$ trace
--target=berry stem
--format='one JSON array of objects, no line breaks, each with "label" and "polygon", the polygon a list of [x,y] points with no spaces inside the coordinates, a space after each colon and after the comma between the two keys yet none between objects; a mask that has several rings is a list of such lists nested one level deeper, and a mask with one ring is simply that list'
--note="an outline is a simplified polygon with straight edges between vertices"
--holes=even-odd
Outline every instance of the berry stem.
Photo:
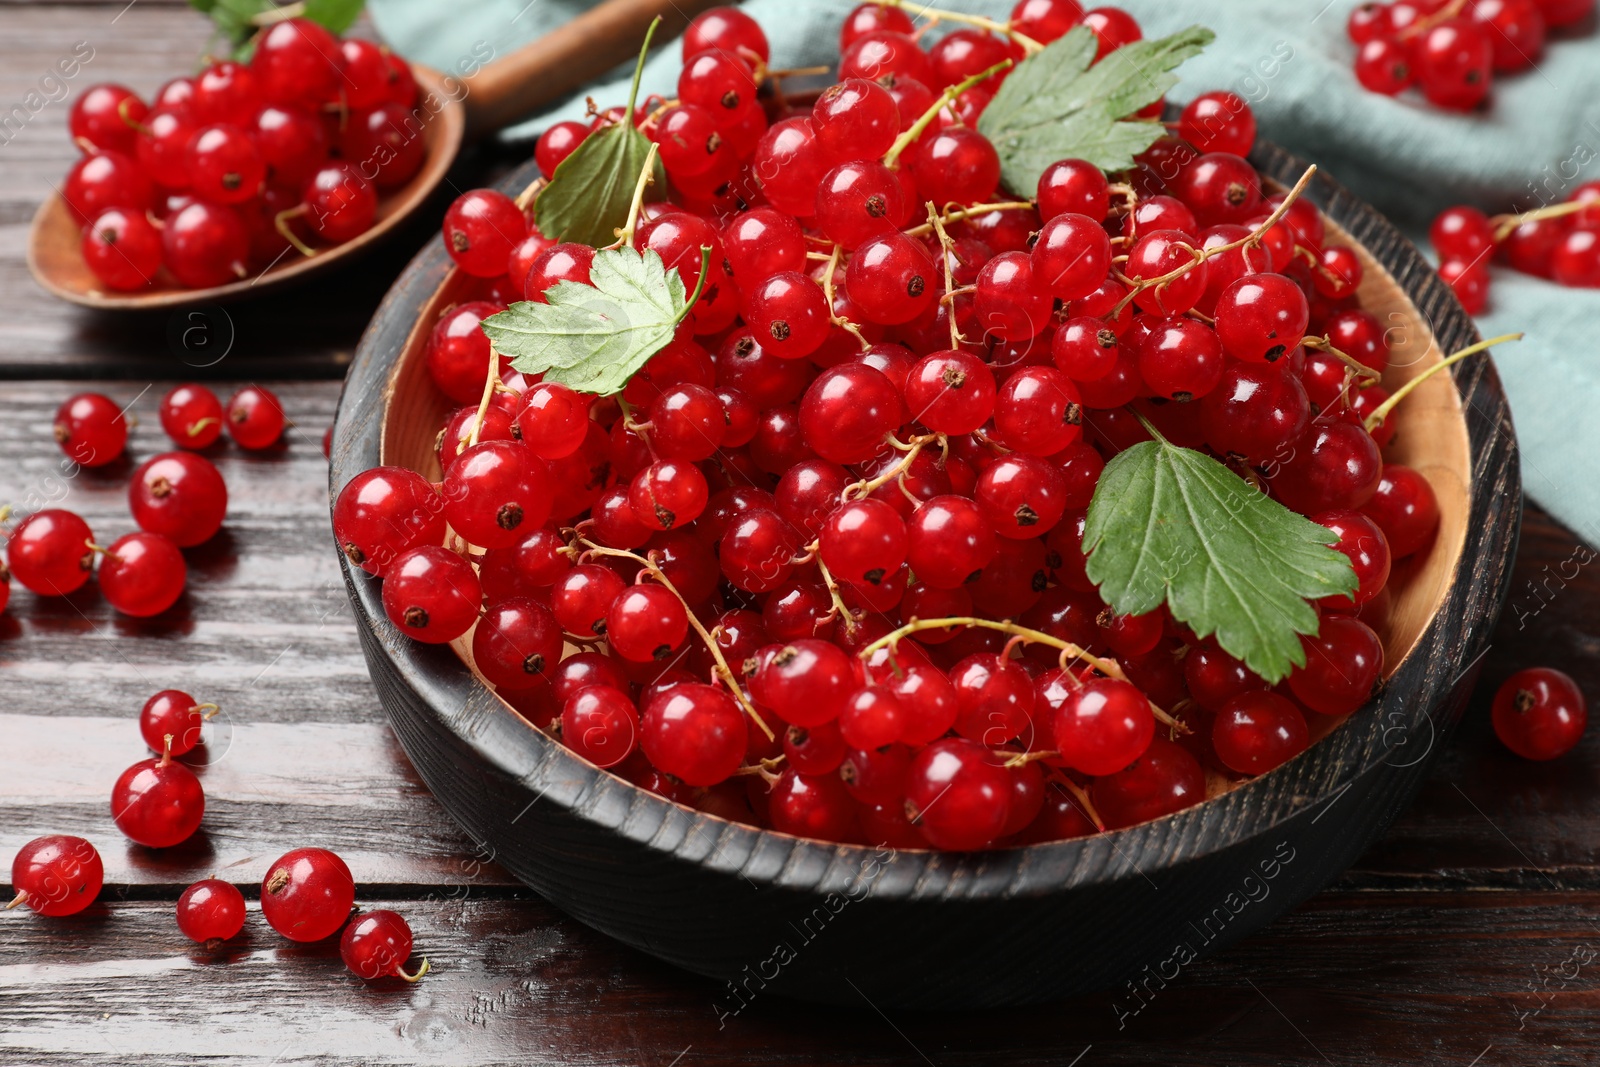
[{"label": "berry stem", "polygon": [[891,169],[896,168],[898,159],[905,149],[917,140],[945,106],[953,101],[963,92],[1013,65],[1013,61],[1008,58],[954,85],[947,87],[935,101],[912,125],[902,132],[884,155],[882,161],[885,166]]},{"label": "berry stem", "polygon": [[120,101],[117,106],[117,114],[122,121],[138,133],[147,134],[151,132],[148,126],[129,117],[128,106],[135,99],[130,96]]},{"label": "berry stem", "polygon": [[820,555],[818,541],[808,546],[808,550],[817,556],[815,561],[831,599],[834,617],[843,619],[852,627],[857,620],[856,616],[844,602],[838,584]]},{"label": "berry stem", "polygon": [[1335,357],[1357,376],[1365,380],[1369,384],[1381,380],[1381,373],[1335,347],[1328,336],[1305,337],[1302,343],[1306,348],[1324,352]]},{"label": "berry stem", "polygon": [[[472,447],[478,443],[481,429],[494,393],[494,386],[500,381],[499,372],[499,355],[491,345],[486,380],[478,408],[475,414],[472,427],[465,447]],[[457,444],[457,456],[463,451],[462,445]]]},{"label": "berry stem", "polygon": [[735,677],[714,637],[699,620],[684,598],[657,563],[647,557],[631,551],[602,546],[580,536],[580,540],[587,552],[632,560],[640,564],[649,571],[654,579],[683,603],[690,624],[706,646],[714,661],[714,675],[730,690],[747,714],[770,740],[775,736],[738,684]]},{"label": "berry stem", "polygon": [[941,433],[932,433],[913,437],[903,450],[903,454],[895,464],[879,475],[871,479],[860,480],[849,485],[841,492],[841,502],[865,498],[878,488],[903,475],[923,448],[931,442],[940,442],[941,448],[946,447],[946,436]]},{"label": "berry stem", "polygon": [[[932,201],[927,201],[929,222],[940,243],[946,294],[954,290],[953,271],[951,262],[953,243],[948,235]],[[958,351],[964,338],[958,327],[957,318],[952,303],[949,317],[950,348]]]},{"label": "berry stem", "polygon": [[253,25],[259,27],[267,27],[279,22],[301,17],[305,12],[306,4],[301,0],[278,7],[269,8],[250,17],[249,22]]},{"label": "berry stem", "polygon": [[834,243],[823,276],[822,283],[832,323],[844,329],[857,339],[863,352],[872,347],[857,325],[849,320],[833,313],[835,292],[833,279],[843,254],[843,249],[838,243]]},{"label": "berry stem", "polygon": [[[865,660],[878,650],[888,648],[892,656],[900,639],[915,632],[959,626],[978,627],[1015,635],[1030,643],[1037,643],[1058,649],[1089,664],[1107,676],[1123,681],[1129,680],[1117,661],[1095,656],[1079,646],[1041,631],[1033,630],[1005,620],[995,620],[969,616],[956,616],[925,620],[914,618],[890,633],[860,649],[859,656]],[[1155,717],[1164,724],[1185,733],[1190,732],[1187,726],[1175,719],[1151,701],[1150,706]]]},{"label": "berry stem", "polygon": [[1049,768],[1046,772],[1047,779],[1068,793],[1101,833],[1105,832],[1105,823],[1094,807],[1086,791],[1058,768]]},{"label": "berry stem", "polygon": [[403,967],[397,967],[395,972],[397,976],[410,983],[416,984],[430,971],[431,967],[428,959],[424,958],[415,973],[407,973]]},{"label": "berry stem", "polygon": [[973,26],[1011,38],[1023,47],[1024,51],[1030,56],[1045,49],[1043,44],[1013,29],[1008,22],[1004,23],[976,15],[925,6],[920,3],[912,3],[907,0],[884,0],[884,6],[899,8],[912,13],[914,17],[928,17],[936,21],[949,21]]},{"label": "berry stem", "polygon": [[654,183],[653,172],[659,149],[658,144],[652,141],[649,146],[646,159],[639,175],[624,228],[617,232],[618,239],[615,247],[625,247],[632,248],[638,220],[643,204],[646,187]]},{"label": "berry stem", "polygon": [[635,113],[636,103],[643,70],[653,36],[663,19],[658,15],[649,25],[644,36],[631,84],[623,121],[631,122]]},{"label": "berry stem", "polygon": [[303,255],[309,258],[316,254],[315,250],[308,245],[297,236],[289,225],[289,220],[308,214],[309,206],[303,203],[295,207],[279,212],[274,219],[274,227],[281,236],[298,251]]},{"label": "berry stem", "polygon": [[9,903],[5,905],[4,910],[11,910],[25,903],[29,895],[26,890],[18,890],[15,896]]},{"label": "berry stem", "polygon": [[221,712],[220,706],[215,703],[208,702],[194,705],[188,710],[189,714],[198,714],[202,716],[203,721],[209,721]]},{"label": "berry stem", "polygon": [[1595,205],[1593,201],[1585,200],[1576,200],[1547,206],[1520,213],[1510,213],[1493,216],[1489,220],[1494,227],[1492,237],[1496,244],[1503,242],[1514,230],[1524,223],[1562,217]]},{"label": "berry stem", "polygon": [[546,185],[548,180],[541,176],[529,183],[514,200],[517,207],[526,213],[539,193]]},{"label": "berry stem", "polygon": [[[1035,207],[1033,201],[1010,201],[980,204],[945,212],[939,218],[946,224],[997,211],[1031,209]],[[930,222],[903,231],[907,236],[918,237],[925,236],[934,230]]]},{"label": "berry stem", "polygon": [[690,313],[704,290],[709,272],[711,246],[704,245],[700,247],[701,259],[700,271],[694,288],[687,298],[684,308],[675,321],[675,325],[682,322]]},{"label": "berry stem", "polygon": [[1388,414],[1407,396],[1431,376],[1468,357],[1504,342],[1523,339],[1524,334],[1519,332],[1500,336],[1479,342],[1454,353],[1400,387],[1371,413],[1364,422],[1364,426],[1369,434],[1383,423]]}]

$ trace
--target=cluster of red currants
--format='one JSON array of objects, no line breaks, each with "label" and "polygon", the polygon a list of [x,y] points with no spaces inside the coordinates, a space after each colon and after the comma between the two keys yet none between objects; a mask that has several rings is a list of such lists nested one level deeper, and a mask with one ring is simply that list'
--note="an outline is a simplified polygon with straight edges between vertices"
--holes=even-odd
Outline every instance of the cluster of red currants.
[{"label": "cluster of red currants", "polygon": [[[434,380],[460,407],[439,434],[440,484],[395,466],[362,472],[341,491],[333,513],[337,540],[350,562],[383,579],[382,602],[393,625],[422,642],[469,638],[474,666],[522,714],[587,759],[665,796],[719,815],[812,838],[959,849],[1064,838],[1153,819],[1204,799],[1207,772],[1253,776],[1292,758],[1332,719],[1365,704],[1380,676],[1390,562],[1428,547],[1439,519],[1434,493],[1420,472],[1381,460],[1386,331],[1359,303],[1360,259],[1327,236],[1309,201],[1267,194],[1246,159],[1256,132],[1249,106],[1231,94],[1207,94],[1117,182],[1077,159],[1049,166],[1030,201],[996,202],[997,151],[973,126],[1003,72],[940,107],[936,95],[1011,54],[1009,41],[962,29],[923,51],[900,9],[866,4],[845,20],[842,79],[806,110],[755,94],[767,42],[738,10],[710,11],[689,28],[680,97],[637,117],[661,145],[673,197],[647,206],[634,238],[694,285],[705,246],[715,275],[674,339],[613,397],[590,397],[498,364],[477,322],[499,309],[496,274],[483,301],[453,307],[435,327],[425,356]],[[1360,579],[1354,598],[1327,598],[1304,665],[1276,688],[1165,614],[1118,616],[1085,575],[1085,512],[1107,458],[1148,437],[1145,421],[1175,443],[1210,450],[1334,533]],[[556,281],[588,282],[592,247],[549,243],[528,259],[523,294],[536,301]],[[1047,41],[1080,21],[1070,0],[1024,0],[1012,25]],[[704,120],[714,132],[668,149],[662,128]],[[1102,48],[1139,38],[1137,25],[1102,19]],[[448,244],[464,272],[485,277],[467,258],[482,240]]]},{"label": "cluster of red currants", "polygon": [[[276,932],[295,942],[317,942],[343,930],[339,953],[348,969],[367,981],[393,975],[414,982],[429,970],[427,959],[413,973],[403,970],[412,953],[412,931],[404,918],[389,909],[358,912],[353,916],[355,885],[349,868],[337,854],[321,848],[301,848],[288,852],[270,865],[261,885],[260,904],[263,917]],[[11,882],[16,894],[8,908],[26,904],[38,914],[52,917],[79,914],[96,900],[103,886],[104,866],[98,850],[87,839],[69,835],[49,835],[29,841],[18,851],[11,869]],[[189,885],[176,904],[176,922],[182,934],[213,952],[241,931],[247,914],[243,893],[232,883],[213,877]],[[149,811],[178,804],[188,795],[168,789],[160,797],[151,792],[141,803]],[[182,764],[170,763],[170,752],[159,764],[153,760],[133,767],[124,778],[143,767],[146,778],[153,773],[148,767],[181,768]],[[167,696],[188,697],[171,690],[152,698],[153,702]]]},{"label": "cluster of red currants", "polygon": [[1441,261],[1439,273],[1451,286],[1467,311],[1476,315],[1486,310],[1490,289],[1489,263],[1493,257],[1519,271],[1569,287],[1600,288],[1600,181],[1580,184],[1564,201],[1516,215],[1489,216],[1473,206],[1459,205],[1445,209],[1431,222],[1430,239]]},{"label": "cluster of red currants", "polygon": [[[0,566],[0,611],[9,599],[11,576],[36,595],[65,597],[86,585],[99,555],[98,581],[102,594],[116,610],[134,617],[153,616],[170,608],[183,593],[188,572],[181,550],[204,543],[220,528],[227,507],[227,488],[215,464],[196,451],[212,445],[226,429],[239,446],[252,450],[272,447],[281,436],[286,422],[279,401],[269,390],[252,384],[235,392],[225,409],[216,396],[202,385],[186,384],[172,389],[161,402],[160,421],[166,433],[182,450],[159,454],[134,469],[128,491],[130,512],[139,529],[103,547],[97,544],[86,521],[74,512],[58,508],[42,509],[22,519],[8,535],[7,566]],[[103,394],[85,393],[68,398],[55,413],[54,436],[71,465],[102,468],[123,456],[129,432],[126,413]]]},{"label": "cluster of red currants", "polygon": [[1543,52],[1547,31],[1569,27],[1584,20],[1594,9],[1596,0],[1396,0],[1364,3],[1350,13],[1346,31],[1357,48],[1354,70],[1359,83],[1370,92],[1393,96],[1415,85],[1429,102],[1443,108],[1464,111],[1477,107],[1489,95],[1494,74],[1514,73],[1532,68]]},{"label": "cluster of red currants", "polygon": [[163,268],[183,288],[205,288],[232,282],[274,264],[294,247],[309,255],[308,241],[338,245],[372,227],[382,191],[402,186],[418,170],[425,155],[421,118],[413,111],[418,89],[406,61],[370,41],[337,38],[312,21],[293,17],[262,30],[249,64],[226,59],[164,84],[149,104],[120,84],[93,85],[74,101],[69,121],[72,137],[85,154],[69,171],[61,191],[66,204],[84,227],[81,248],[85,263],[108,289],[133,292],[154,284]]}]

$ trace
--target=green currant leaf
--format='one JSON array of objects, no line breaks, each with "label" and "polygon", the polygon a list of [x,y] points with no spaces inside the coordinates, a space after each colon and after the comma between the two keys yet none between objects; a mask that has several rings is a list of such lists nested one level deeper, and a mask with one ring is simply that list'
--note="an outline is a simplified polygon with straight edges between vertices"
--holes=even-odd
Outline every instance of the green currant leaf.
[{"label": "green currant leaf", "polygon": [[688,313],[689,302],[678,270],[667,270],[657,252],[622,249],[597,251],[590,271],[591,284],[563,281],[545,293],[547,303],[519,302],[483,321],[482,328],[498,352],[512,357],[512,366],[525,374],[542,373],[545,380],[558,382],[580,392],[604,395],[619,391],[634,372],[672,340],[676,327]]},{"label": "green currant leaf", "polygon": [[1307,599],[1355,592],[1358,582],[1348,557],[1330,547],[1335,535],[1253,488],[1221,463],[1201,453],[1160,440],[1139,443],[1114,457],[1101,476],[1088,512],[1083,548],[1088,555],[1087,574],[1117,613],[1142,614],[1167,603],[1173,616],[1203,638],[1214,634],[1222,648],[1274,685],[1306,659],[1299,635],[1316,633],[1319,617]]},{"label": "green currant leaf", "polygon": [[1015,194],[1031,196],[1044,169],[1061,158],[1085,159],[1110,172],[1133,167],[1135,155],[1149,147],[1164,132],[1160,123],[1123,120],[1162,97],[1178,80],[1170,70],[1199,52],[1215,38],[1205,27],[1194,26],[1164,38],[1130,43],[1095,63],[1096,43],[1092,31],[1080,26],[1017,65],[978,120],[978,129],[993,142],[1001,159],[1003,184]]},{"label": "green currant leaf", "polygon": [[356,22],[364,6],[364,0],[305,0],[303,17],[319,24],[334,34],[341,34]]},{"label": "green currant leaf", "polygon": [[[534,222],[541,233],[552,240],[600,247],[612,243],[628,220],[637,181],[649,156],[651,144],[629,119],[592,132],[558,167],[533,201]],[[647,31],[636,67],[625,114],[633,117],[643,67],[651,38],[661,19],[657,18]],[[651,178],[644,197],[649,202],[665,196],[666,174],[658,157],[652,165]]]}]

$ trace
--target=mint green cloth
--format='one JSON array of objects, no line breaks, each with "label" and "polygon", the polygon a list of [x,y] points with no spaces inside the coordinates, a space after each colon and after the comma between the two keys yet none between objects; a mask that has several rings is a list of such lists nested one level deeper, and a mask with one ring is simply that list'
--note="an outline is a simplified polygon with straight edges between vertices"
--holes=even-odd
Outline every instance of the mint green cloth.
[{"label": "mint green cloth", "polygon": [[[1152,38],[1198,22],[1217,31],[1216,44],[1181,68],[1182,81],[1171,97],[1181,102],[1206,89],[1231,89],[1252,103],[1263,136],[1316,163],[1415,235],[1424,234],[1430,217],[1449,204],[1470,202],[1493,212],[1561,199],[1577,184],[1600,176],[1600,42],[1591,31],[1552,41],[1535,69],[1497,80],[1488,109],[1468,115],[1441,112],[1411,93],[1390,99],[1363,91],[1352,76],[1353,49],[1344,32],[1345,17],[1358,0],[1300,0],[1123,0]],[[1600,370],[1594,332],[1600,325],[1600,292],[1567,289],[1496,267],[1489,311],[1478,323],[1485,336],[1523,330],[1526,340],[1494,350],[1516,416],[1527,494],[1592,544],[1600,544]],[[371,0],[368,7],[380,31],[401,53],[449,70],[484,41],[500,56],[590,5],[582,0]],[[795,67],[836,61],[838,27],[852,0],[748,0],[742,8],[761,22],[771,40],[773,67]],[[681,58],[675,42],[648,62],[641,92],[672,95]],[[505,133],[509,137],[530,137],[555,120],[582,117],[582,95]],[[628,81],[620,78],[583,90],[605,106],[625,101]],[[961,10],[1004,19],[1011,4],[984,0],[964,0]]]}]

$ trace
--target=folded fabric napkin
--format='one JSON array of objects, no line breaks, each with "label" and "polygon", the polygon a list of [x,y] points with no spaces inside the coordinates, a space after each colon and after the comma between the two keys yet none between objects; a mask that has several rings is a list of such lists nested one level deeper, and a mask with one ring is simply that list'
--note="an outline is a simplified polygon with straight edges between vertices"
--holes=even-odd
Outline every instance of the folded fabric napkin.
[{"label": "folded fabric napkin", "polygon": [[[1563,199],[1574,186],[1600,175],[1600,113],[1591,107],[1600,94],[1600,39],[1592,25],[1552,40],[1534,69],[1496,80],[1488,108],[1468,115],[1441,112],[1410,92],[1391,99],[1362,90],[1352,74],[1354,50],[1343,28],[1355,0],[1310,0],[1286,5],[1280,0],[1122,0],[1152,38],[1199,22],[1217,32],[1215,44],[1180,68],[1181,82],[1171,95],[1179,103],[1210,89],[1230,89],[1252,103],[1261,135],[1314,162],[1420,239],[1433,215],[1453,203],[1472,203],[1493,213]],[[1600,544],[1600,400],[1594,331],[1600,322],[1600,292],[1565,288],[1495,267],[1490,312],[1478,320],[1484,336],[1523,331],[1527,339],[1493,351],[1516,416],[1527,494],[1592,544]],[[401,53],[448,70],[486,41],[500,56],[593,5],[585,0],[370,0],[370,13],[384,37]],[[837,62],[837,29],[852,0],[750,0],[741,6],[762,24],[772,44],[772,67],[787,68]],[[625,102],[629,81],[620,74],[613,80],[587,87],[567,103],[505,132],[509,138],[530,138],[554,121],[583,117],[586,94],[605,106]],[[681,58],[676,44],[660,51],[646,64],[641,93],[673,94]],[[960,10],[1004,20],[1011,4],[994,0],[958,0]]]}]

